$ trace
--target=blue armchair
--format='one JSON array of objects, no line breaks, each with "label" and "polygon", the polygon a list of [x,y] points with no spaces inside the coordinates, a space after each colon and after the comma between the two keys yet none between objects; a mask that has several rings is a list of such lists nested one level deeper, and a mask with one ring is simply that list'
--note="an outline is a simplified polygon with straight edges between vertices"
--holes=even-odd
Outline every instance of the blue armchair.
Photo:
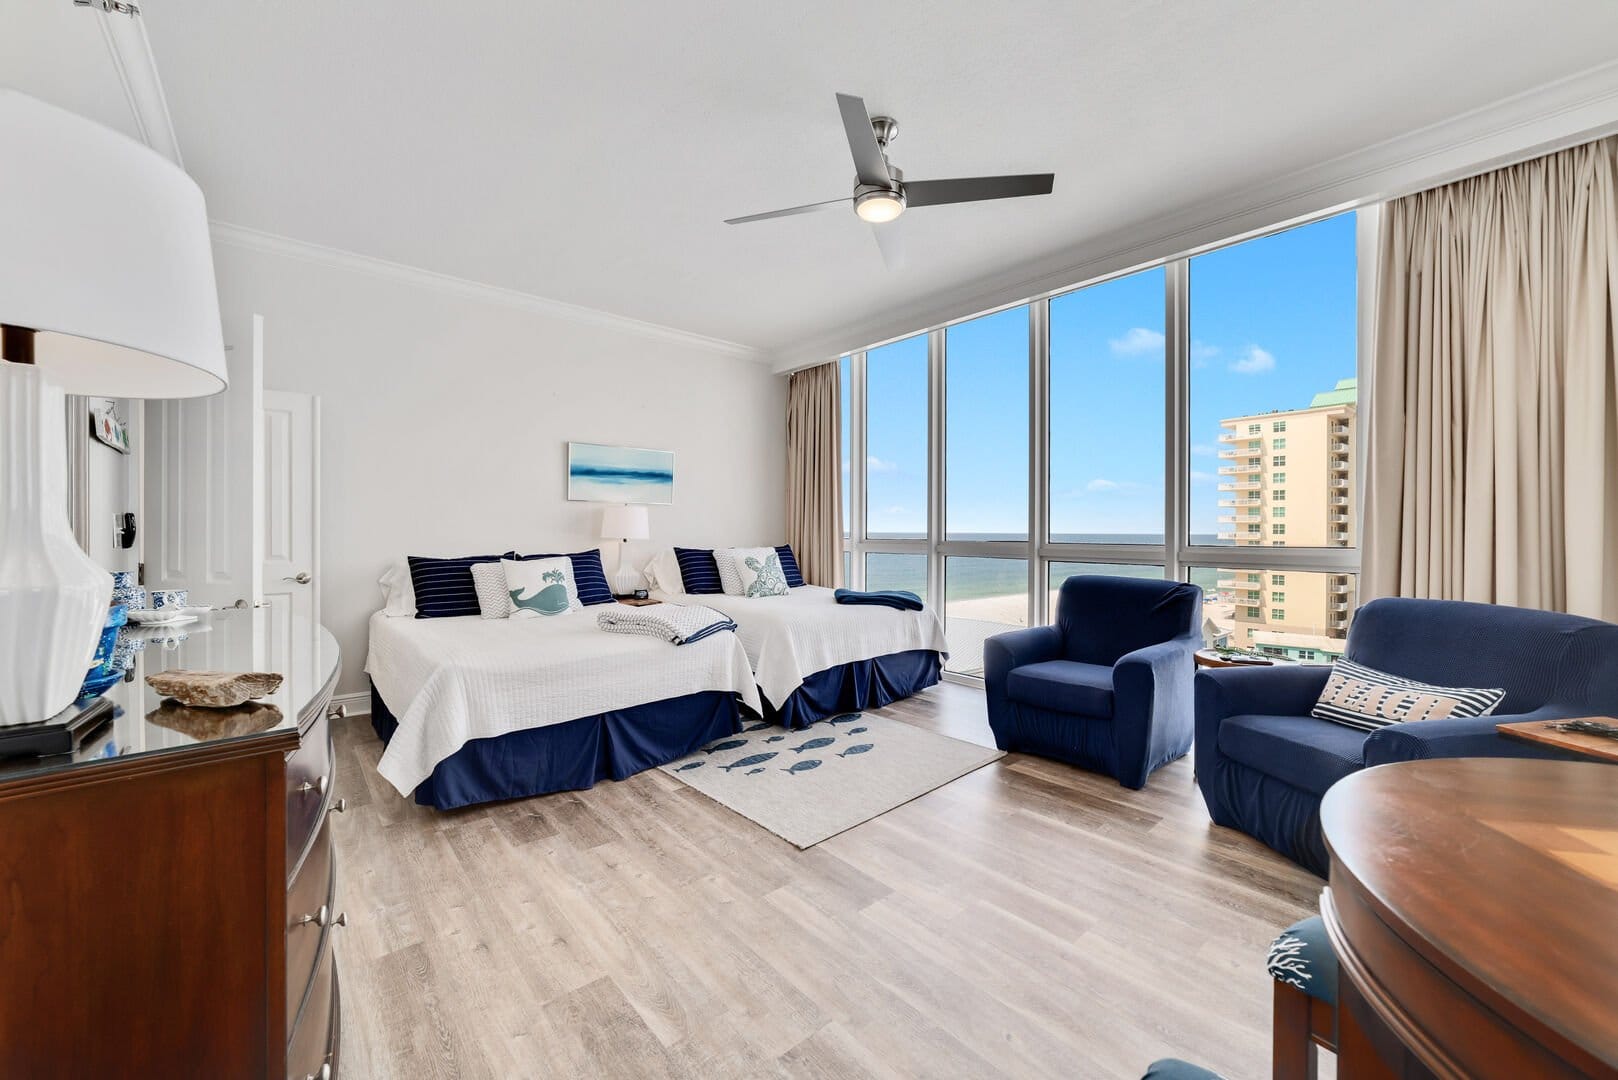
[{"label": "blue armchair", "polygon": [[1345,657],[1382,671],[1439,685],[1506,688],[1507,694],[1495,714],[1477,718],[1425,720],[1394,724],[1369,734],[1308,716],[1331,672],[1326,666],[1283,666],[1202,670],[1195,678],[1197,780],[1213,821],[1249,834],[1323,877],[1330,867],[1319,824],[1320,801],[1332,783],[1361,768],[1398,761],[1452,757],[1569,757],[1561,752],[1498,735],[1496,723],[1618,713],[1618,625],[1559,613],[1464,602],[1392,598],[1370,601],[1359,610],[1346,643]]},{"label": "blue armchair", "polygon": [[1195,650],[1200,646],[1201,589],[1193,585],[1153,579],[1083,575],[1070,578],[1061,587],[1056,624],[998,635],[985,642],[984,667],[989,722],[999,748],[1052,758],[1113,776],[1125,787],[1142,788],[1151,772],[1188,752],[1193,734],[1192,692]]}]

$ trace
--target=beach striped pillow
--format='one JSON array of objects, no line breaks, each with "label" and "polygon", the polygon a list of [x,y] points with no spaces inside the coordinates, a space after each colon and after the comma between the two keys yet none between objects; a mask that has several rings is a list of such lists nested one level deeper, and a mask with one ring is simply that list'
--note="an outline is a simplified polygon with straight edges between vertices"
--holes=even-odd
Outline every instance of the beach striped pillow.
[{"label": "beach striped pillow", "polygon": [[1339,659],[1335,664],[1326,686],[1311,712],[1311,716],[1369,732],[1395,723],[1430,719],[1478,717],[1491,714],[1505,697],[1506,690],[1436,686],[1385,673],[1346,659]]}]

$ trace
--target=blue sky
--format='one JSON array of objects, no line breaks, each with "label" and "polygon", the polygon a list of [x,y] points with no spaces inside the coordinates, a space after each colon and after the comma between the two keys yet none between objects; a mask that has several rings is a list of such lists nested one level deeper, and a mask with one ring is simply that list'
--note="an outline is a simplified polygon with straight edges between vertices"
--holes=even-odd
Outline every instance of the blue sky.
[{"label": "blue sky", "polygon": [[[1313,395],[1356,373],[1355,216],[1347,214],[1195,257],[1191,261],[1191,434],[1192,532],[1215,532],[1219,419],[1255,412],[1306,406]],[[1057,297],[1051,301],[1051,522],[1055,533],[1162,535],[1164,271],[1155,269]],[[1020,307],[948,328],[948,530],[952,535],[1026,532],[1028,431],[1027,308]],[[868,519],[872,535],[926,532],[926,340],[917,336],[868,353]]]}]

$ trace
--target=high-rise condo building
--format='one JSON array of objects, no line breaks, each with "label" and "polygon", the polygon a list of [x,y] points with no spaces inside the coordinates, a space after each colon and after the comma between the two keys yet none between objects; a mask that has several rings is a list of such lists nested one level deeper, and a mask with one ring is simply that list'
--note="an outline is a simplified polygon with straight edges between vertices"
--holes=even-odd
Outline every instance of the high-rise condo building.
[{"label": "high-rise condo building", "polygon": [[[1308,407],[1225,419],[1220,437],[1219,540],[1242,546],[1348,547],[1354,545],[1356,379],[1344,379],[1332,390],[1316,394]],[[1233,599],[1233,623],[1228,640],[1229,645],[1302,660],[1330,660],[1340,655],[1354,601],[1354,577],[1346,574],[1245,570],[1221,571],[1217,589]]]}]

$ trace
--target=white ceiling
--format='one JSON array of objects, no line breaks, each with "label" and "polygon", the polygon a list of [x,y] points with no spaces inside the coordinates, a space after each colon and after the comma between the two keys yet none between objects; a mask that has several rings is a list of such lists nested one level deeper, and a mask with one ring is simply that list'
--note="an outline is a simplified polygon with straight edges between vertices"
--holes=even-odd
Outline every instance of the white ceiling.
[{"label": "white ceiling", "polygon": [[[1520,0],[1282,0],[941,3],[604,3],[520,2],[355,4],[316,0],[143,0],[146,25],[186,166],[203,186],[216,220],[745,344],[776,355],[916,303],[1083,247],[1090,240],[1400,135],[1614,59],[1618,6],[1608,0],[1561,0],[1554,14]],[[855,92],[902,124],[891,157],[912,178],[1049,170],[1058,174],[1052,197],[912,211],[901,219],[907,266],[886,271],[866,227],[845,210],[731,228],[722,218],[847,194],[852,177],[833,92]],[[134,132],[92,13],[63,0],[0,0],[9,30],[0,40],[0,79]]]}]

